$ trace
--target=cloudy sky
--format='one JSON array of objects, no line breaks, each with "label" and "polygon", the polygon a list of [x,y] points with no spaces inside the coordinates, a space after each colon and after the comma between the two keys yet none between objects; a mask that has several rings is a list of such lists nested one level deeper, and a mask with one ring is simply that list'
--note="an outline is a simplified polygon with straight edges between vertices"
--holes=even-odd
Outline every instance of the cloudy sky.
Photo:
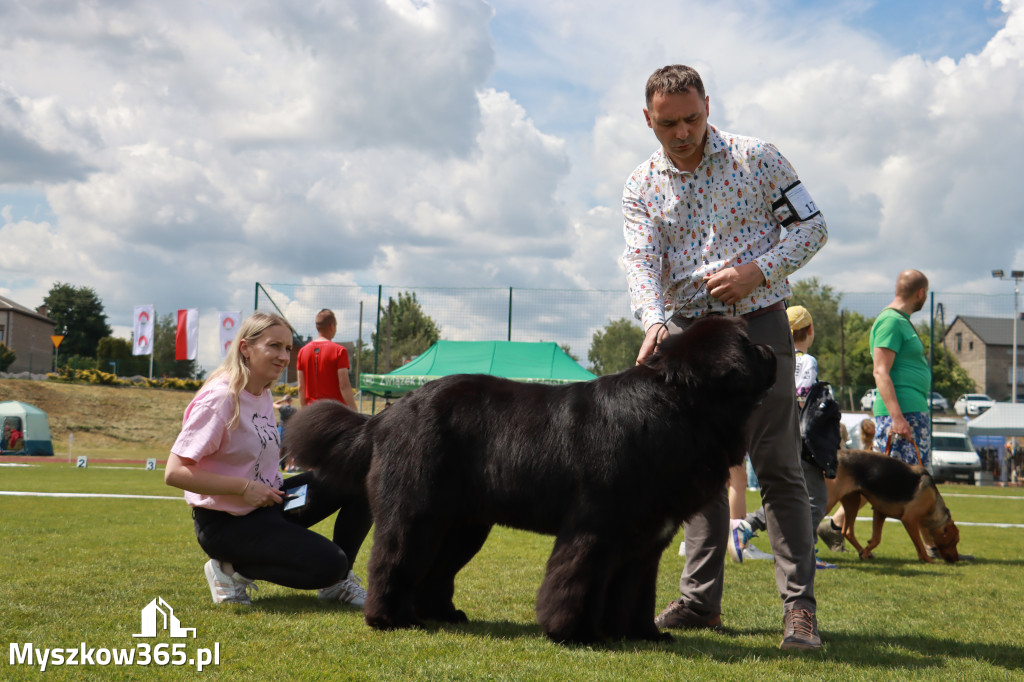
[{"label": "cloudy sky", "polygon": [[842,292],[889,292],[896,272],[909,265],[927,271],[937,291],[1005,293],[1008,285],[991,279],[991,268],[1024,268],[1024,95],[1024,0],[771,0],[653,3],[604,0],[174,0],[0,0],[0,294],[35,308],[56,280],[96,289],[116,331],[127,338],[133,305],[154,302],[159,313],[198,306],[206,325],[217,310],[252,310],[254,283],[623,289],[620,199],[623,180],[657,145],[642,116],[644,82],[651,71],[667,63],[687,63],[701,70],[711,100],[711,122],[724,129],[769,139],[791,160],[828,220],[831,241],[799,276],[815,276]]}]

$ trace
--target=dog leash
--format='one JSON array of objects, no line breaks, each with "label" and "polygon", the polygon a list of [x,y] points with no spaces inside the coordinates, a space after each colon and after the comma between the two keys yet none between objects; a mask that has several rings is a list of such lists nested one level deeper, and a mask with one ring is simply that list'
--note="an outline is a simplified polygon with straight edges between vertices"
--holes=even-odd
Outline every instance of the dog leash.
[{"label": "dog leash", "polygon": [[[919,465],[923,467],[923,462],[916,440],[912,439],[906,439],[913,445]],[[894,434],[890,431],[887,437],[885,455],[890,456],[893,440],[893,436],[899,434]]]}]

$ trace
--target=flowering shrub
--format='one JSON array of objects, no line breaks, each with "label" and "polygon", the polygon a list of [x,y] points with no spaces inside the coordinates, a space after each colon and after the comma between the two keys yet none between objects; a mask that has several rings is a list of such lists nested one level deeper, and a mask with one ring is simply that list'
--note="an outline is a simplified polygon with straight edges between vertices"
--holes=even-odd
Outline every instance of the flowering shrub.
[{"label": "flowering shrub", "polygon": [[143,386],[157,388],[165,388],[177,390],[197,391],[204,381],[195,379],[165,378],[145,379],[141,382],[132,379],[119,377],[113,374],[94,369],[77,370],[66,366],[59,369],[58,373],[47,373],[48,379],[65,383],[83,383],[97,385],[126,386]]}]

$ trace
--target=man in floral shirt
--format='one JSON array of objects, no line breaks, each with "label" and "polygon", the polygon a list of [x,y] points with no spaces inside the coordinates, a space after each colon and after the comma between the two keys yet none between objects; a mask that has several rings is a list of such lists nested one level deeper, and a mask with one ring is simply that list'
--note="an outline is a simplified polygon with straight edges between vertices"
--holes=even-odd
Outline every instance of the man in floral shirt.
[{"label": "man in floral shirt", "polygon": [[[648,79],[644,115],[662,146],[632,173],[623,191],[625,251],[623,257],[633,311],[647,332],[637,359],[641,363],[667,334],[679,332],[695,319],[712,313],[745,316],[752,340],[771,346],[776,354],[779,380],[748,423],[751,461],[761,484],[769,538],[776,557],[776,578],[784,609],[784,649],[820,649],[813,584],[815,569],[808,498],[799,457],[800,443],[795,394],[793,342],[784,305],[790,291],[787,277],[806,263],[828,240],[824,219],[788,161],[773,145],[758,139],[724,132],[708,124],[709,101],[697,71],[678,65],[661,68]],[[659,627],[721,629],[721,602],[729,516],[725,485],[720,496],[684,526],[687,562],[680,582],[682,595],[655,618]]]}]

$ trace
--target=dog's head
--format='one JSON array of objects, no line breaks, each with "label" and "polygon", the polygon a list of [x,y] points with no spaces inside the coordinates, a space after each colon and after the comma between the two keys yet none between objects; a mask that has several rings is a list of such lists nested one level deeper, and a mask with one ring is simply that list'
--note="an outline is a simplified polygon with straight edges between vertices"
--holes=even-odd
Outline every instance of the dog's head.
[{"label": "dog's head", "polygon": [[960,535],[958,529],[953,521],[951,514],[940,493],[935,489],[931,477],[926,472],[925,477],[934,489],[936,500],[928,528],[922,528],[922,535],[930,536],[940,556],[948,563],[956,563],[959,559],[957,547]]},{"label": "dog's head", "polygon": [[947,523],[935,529],[931,529],[931,534],[937,549],[941,557],[948,563],[956,563],[959,558],[957,547],[960,535],[957,527],[950,517]]},{"label": "dog's head", "polygon": [[726,404],[738,414],[748,414],[774,384],[776,371],[776,357],[769,347],[751,342],[748,335],[746,322],[742,318],[714,315],[697,320],[681,333],[665,339],[645,364],[663,376],[665,382],[693,395],[694,399],[703,401],[714,393],[722,397],[712,404]]}]

